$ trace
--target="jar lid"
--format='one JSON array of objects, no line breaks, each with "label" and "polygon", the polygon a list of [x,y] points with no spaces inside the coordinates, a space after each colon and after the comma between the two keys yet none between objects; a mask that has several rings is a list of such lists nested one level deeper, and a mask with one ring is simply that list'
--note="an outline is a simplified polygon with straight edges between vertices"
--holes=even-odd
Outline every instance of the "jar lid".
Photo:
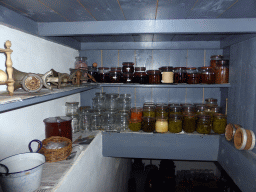
[{"label": "jar lid", "polygon": [[66,101],[65,106],[78,106],[79,104],[79,102],[67,102]]},{"label": "jar lid", "polygon": [[169,114],[169,118],[178,119],[180,119],[184,116],[180,114],[175,114],[171,113],[173,114]]},{"label": "jar lid", "polygon": [[226,65],[224,66],[229,65],[229,60],[218,60],[216,63],[216,65]]},{"label": "jar lid", "polygon": [[109,73],[114,74],[122,73],[121,72],[121,70],[117,70],[115,71],[109,71]]},{"label": "jar lid", "polygon": [[173,69],[178,70],[185,70],[187,68],[185,67],[176,67]]},{"label": "jar lid", "polygon": [[210,103],[217,103],[217,99],[212,98],[208,98],[204,100],[207,102]]},{"label": "jar lid", "polygon": [[123,62],[122,65],[125,66],[133,66],[135,64],[132,62]]},{"label": "jar lid", "polygon": [[211,60],[221,60],[223,57],[223,55],[212,55],[211,58]]},{"label": "jar lid", "polygon": [[146,67],[135,67],[135,71],[146,71]]},{"label": "jar lid", "polygon": [[160,71],[158,70],[147,70],[147,73],[151,75],[157,74],[155,75],[160,75]]},{"label": "jar lid", "polygon": [[210,67],[200,67],[197,69],[202,70],[212,70],[214,68]]},{"label": "jar lid", "polygon": [[161,71],[168,72],[169,71],[173,71],[173,66],[163,66],[158,69]]},{"label": "jar lid", "polygon": [[69,121],[73,120],[72,119],[72,117],[66,116],[60,116],[56,117],[50,117],[43,120],[44,123],[59,123]]}]

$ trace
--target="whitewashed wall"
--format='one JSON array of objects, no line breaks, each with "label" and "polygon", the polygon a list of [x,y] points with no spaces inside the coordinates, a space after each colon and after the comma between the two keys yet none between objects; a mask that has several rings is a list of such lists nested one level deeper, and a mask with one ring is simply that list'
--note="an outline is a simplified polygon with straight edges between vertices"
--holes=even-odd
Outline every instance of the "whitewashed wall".
[{"label": "whitewashed wall", "polygon": [[[45,138],[45,127],[43,121],[45,118],[62,115],[65,115],[65,101],[80,101],[80,94],[76,94],[70,96],[18,109],[3,113],[0,113],[0,159],[19,153],[28,152],[28,143],[33,139],[39,139],[41,140]],[[13,52],[11,56],[13,63],[13,67],[24,72],[41,73],[45,73],[52,68],[59,72],[65,73],[69,73],[69,68],[74,66],[75,57],[79,55],[78,50],[54,43],[32,35],[10,28],[4,25],[0,25],[0,48],[4,48],[4,44],[6,40],[10,40],[12,44],[11,48]],[[0,69],[5,71],[5,63],[6,59],[5,55],[1,53],[0,56]],[[1,84],[0,91],[6,91],[6,86]]]}]

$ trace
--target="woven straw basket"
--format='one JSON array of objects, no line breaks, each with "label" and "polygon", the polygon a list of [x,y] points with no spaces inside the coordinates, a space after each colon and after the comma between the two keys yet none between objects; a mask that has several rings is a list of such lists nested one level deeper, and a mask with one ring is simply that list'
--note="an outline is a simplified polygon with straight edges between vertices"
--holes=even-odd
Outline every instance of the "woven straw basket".
[{"label": "woven straw basket", "polygon": [[[43,146],[42,149],[41,148],[40,152],[45,155],[46,161],[47,162],[56,162],[64,160],[71,154],[72,148],[72,143],[70,139],[64,137],[56,136],[52,136],[42,141]],[[60,149],[46,149],[44,146],[45,146],[50,142],[57,142],[55,143],[67,142],[68,144],[68,145]]]}]

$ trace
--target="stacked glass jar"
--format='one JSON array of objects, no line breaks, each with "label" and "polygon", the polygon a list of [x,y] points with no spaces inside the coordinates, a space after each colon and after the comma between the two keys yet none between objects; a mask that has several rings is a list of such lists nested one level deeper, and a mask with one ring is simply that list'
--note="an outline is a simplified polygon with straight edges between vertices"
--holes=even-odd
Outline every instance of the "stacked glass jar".
[{"label": "stacked glass jar", "polygon": [[78,108],[79,102],[67,102],[65,103],[66,109],[65,113],[66,115],[67,116],[68,116],[72,118],[71,127],[72,125],[72,133],[76,133],[76,132],[80,131],[79,122],[79,113]]}]

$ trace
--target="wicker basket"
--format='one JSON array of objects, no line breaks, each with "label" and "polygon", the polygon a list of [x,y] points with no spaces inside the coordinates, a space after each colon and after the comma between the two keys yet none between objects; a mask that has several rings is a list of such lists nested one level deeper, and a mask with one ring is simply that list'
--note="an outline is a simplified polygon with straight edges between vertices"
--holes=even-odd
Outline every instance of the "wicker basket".
[{"label": "wicker basket", "polygon": [[[70,139],[64,137],[56,136],[52,136],[42,141],[43,146],[42,149],[41,148],[40,152],[45,155],[46,161],[47,162],[56,162],[64,160],[71,154],[72,148],[72,143]],[[60,149],[46,149],[44,146],[45,146],[50,142],[68,142],[68,144],[67,146]]]}]

